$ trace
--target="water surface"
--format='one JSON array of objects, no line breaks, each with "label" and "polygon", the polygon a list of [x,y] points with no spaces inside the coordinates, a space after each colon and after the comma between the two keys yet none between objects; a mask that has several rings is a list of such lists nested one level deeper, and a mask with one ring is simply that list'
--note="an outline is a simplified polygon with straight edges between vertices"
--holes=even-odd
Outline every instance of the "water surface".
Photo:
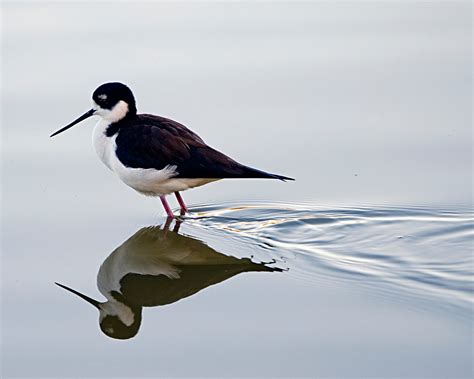
[{"label": "water surface", "polygon": [[[170,3],[12,3],[2,5],[2,377],[426,377],[470,377],[472,373],[472,246],[472,63],[471,4],[467,2],[440,2]],[[90,108],[90,94],[99,84],[112,80],[127,82],[136,94],[139,112],[154,113],[178,120],[197,132],[207,143],[246,164],[297,179],[293,182],[228,180],[183,193],[193,213],[167,226],[158,200],[141,197],[125,186],[98,161],[90,145],[92,119],[52,140],[47,136]],[[120,326],[111,317],[99,328],[99,310],[53,283],[61,283],[101,302],[123,302],[130,310],[114,303],[135,329],[116,339]]]}]

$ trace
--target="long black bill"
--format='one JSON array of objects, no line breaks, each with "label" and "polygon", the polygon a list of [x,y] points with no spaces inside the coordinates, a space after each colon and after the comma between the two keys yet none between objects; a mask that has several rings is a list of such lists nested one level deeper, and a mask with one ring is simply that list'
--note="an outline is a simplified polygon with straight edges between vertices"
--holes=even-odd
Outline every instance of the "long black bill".
[{"label": "long black bill", "polygon": [[97,308],[100,309],[99,304],[100,306],[100,302],[97,301],[75,290],[59,283],[55,282],[55,284],[62,288],[75,294],[83,299],[93,305]]},{"label": "long black bill", "polygon": [[76,124],[94,115],[95,111],[95,109],[91,109],[75,120],[66,126],[50,135],[50,137],[52,137],[70,128]]}]

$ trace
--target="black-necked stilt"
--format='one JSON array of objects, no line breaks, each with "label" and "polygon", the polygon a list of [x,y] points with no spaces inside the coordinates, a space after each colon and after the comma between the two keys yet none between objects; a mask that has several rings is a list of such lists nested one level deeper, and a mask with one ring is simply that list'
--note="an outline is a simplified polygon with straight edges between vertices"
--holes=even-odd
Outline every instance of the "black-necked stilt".
[{"label": "black-necked stilt", "polygon": [[142,307],[163,306],[193,295],[205,288],[224,281],[243,272],[282,272],[280,268],[267,266],[268,263],[257,263],[248,258],[238,258],[221,254],[199,240],[157,227],[147,227],[138,231],[108,256],[102,264],[97,275],[97,283],[99,290],[107,300],[100,302],[64,285],[56,283],[61,287],[79,296],[96,307],[100,313],[99,321],[101,329],[108,336],[121,339],[127,339],[137,335],[142,319]]},{"label": "black-necked stilt", "polygon": [[96,115],[101,117],[94,130],[93,137],[93,144],[96,152],[104,164],[118,175],[123,182],[142,194],[154,196],[159,196],[168,216],[173,218],[173,214],[165,196],[174,192],[179,203],[182,212],[187,212],[186,206],[179,192],[225,178],[267,178],[285,180],[295,180],[288,177],[272,174],[243,165],[205,144],[199,136],[178,122],[163,117],[146,114],[138,114],[133,93],[126,85],[117,82],[102,84],[93,93],[93,108],[71,123],[51,135],[52,137],[68,129],[91,116]]}]

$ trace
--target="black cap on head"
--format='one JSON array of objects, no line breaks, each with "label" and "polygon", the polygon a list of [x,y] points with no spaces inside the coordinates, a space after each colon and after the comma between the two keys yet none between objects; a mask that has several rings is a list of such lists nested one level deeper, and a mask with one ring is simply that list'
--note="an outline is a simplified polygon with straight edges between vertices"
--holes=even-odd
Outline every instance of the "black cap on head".
[{"label": "black cap on head", "polygon": [[52,137],[65,131],[82,121],[94,115],[101,115],[100,109],[111,110],[115,105],[121,101],[124,101],[128,106],[125,115],[121,115],[116,121],[120,121],[123,119],[130,119],[137,115],[137,111],[135,101],[132,91],[124,84],[117,82],[112,82],[110,83],[106,83],[98,87],[94,92],[92,97],[94,101],[101,109],[94,107],[72,122],[49,136]]},{"label": "black cap on head", "polygon": [[92,97],[95,103],[104,109],[112,109],[119,101],[123,100],[128,104],[129,108],[129,113],[133,115],[136,114],[136,106],[134,96],[130,88],[123,84],[118,82],[111,82],[103,84],[96,89],[93,93]]},{"label": "black cap on head", "polygon": [[141,324],[141,308],[140,308],[134,312],[135,320],[132,325],[128,326],[123,323],[116,315],[106,315],[100,322],[100,327],[103,333],[112,338],[117,339],[129,339],[133,337],[137,334]]}]

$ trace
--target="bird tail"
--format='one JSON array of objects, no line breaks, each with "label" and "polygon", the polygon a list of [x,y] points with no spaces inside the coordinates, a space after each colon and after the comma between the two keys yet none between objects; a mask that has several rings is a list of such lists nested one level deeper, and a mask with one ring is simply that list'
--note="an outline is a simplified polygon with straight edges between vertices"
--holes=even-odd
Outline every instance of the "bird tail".
[{"label": "bird tail", "polygon": [[269,176],[269,178],[276,179],[286,182],[287,181],[295,181],[295,179],[293,178],[280,175],[274,174],[268,174]]},{"label": "bird tail", "polygon": [[295,179],[293,178],[275,174],[265,172],[265,171],[260,170],[245,166],[245,172],[243,177],[250,178],[259,178],[276,179],[284,181],[294,181]]}]

